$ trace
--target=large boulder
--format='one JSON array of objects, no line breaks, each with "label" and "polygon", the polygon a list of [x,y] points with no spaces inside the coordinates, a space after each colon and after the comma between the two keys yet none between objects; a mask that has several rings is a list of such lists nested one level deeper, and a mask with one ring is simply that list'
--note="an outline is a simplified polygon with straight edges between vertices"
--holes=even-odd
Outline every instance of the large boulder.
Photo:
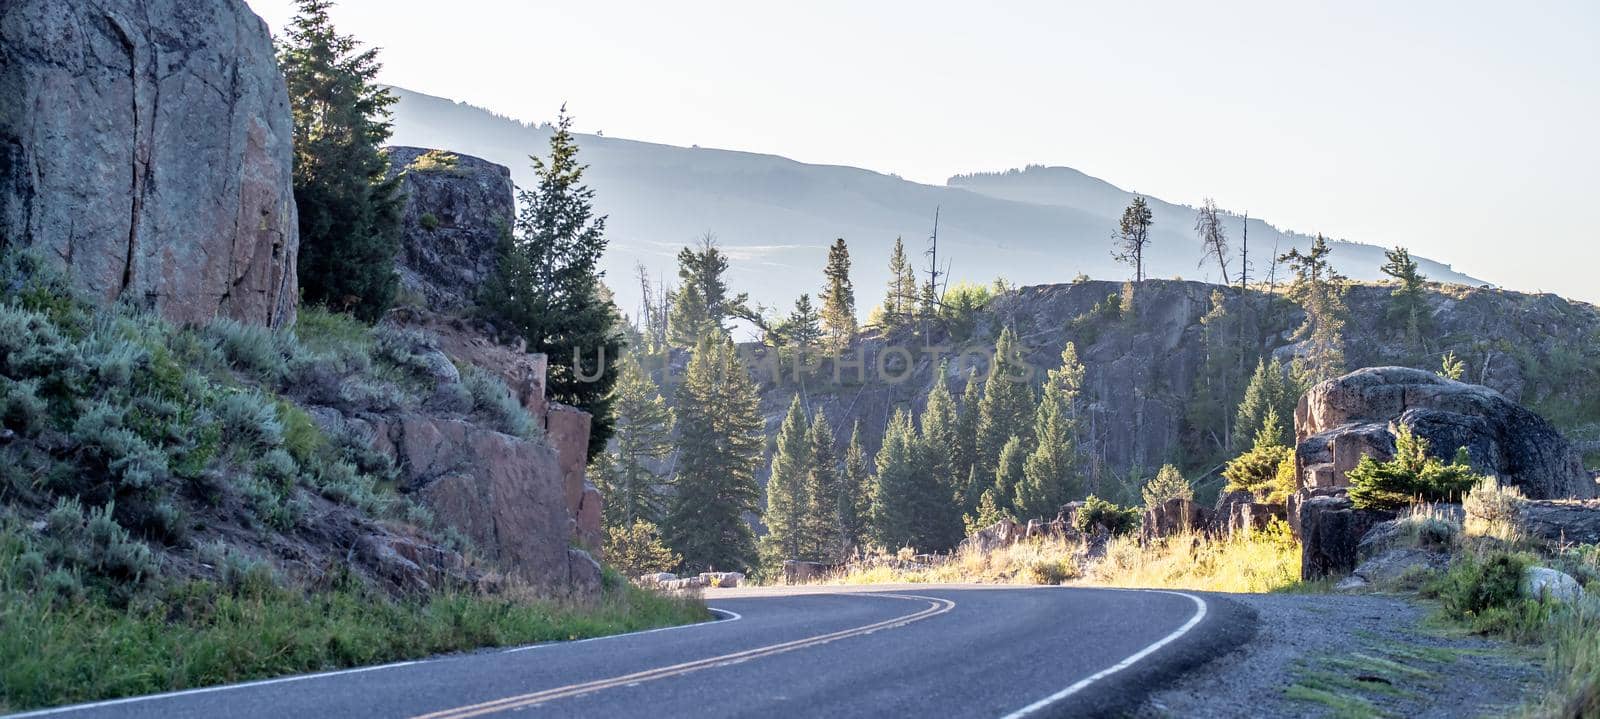
[{"label": "large boulder", "polygon": [[1360,542],[1374,525],[1395,518],[1393,512],[1355,509],[1347,496],[1312,496],[1296,505],[1302,553],[1302,579],[1310,580],[1350,573],[1358,566]]},{"label": "large boulder", "polygon": [[1529,498],[1595,498],[1598,486],[1583,467],[1580,456],[1550,423],[1491,389],[1450,380],[1426,371],[1397,367],[1380,367],[1360,370],[1316,385],[1301,398],[1295,413],[1297,480],[1302,489],[1347,487],[1346,473],[1366,454],[1383,461],[1393,456],[1395,434],[1402,425],[1429,442],[1430,451],[1444,460],[1453,457],[1459,448],[1465,447],[1476,470],[1499,478],[1505,484],[1519,486]]},{"label": "large boulder", "polygon": [[1140,540],[1145,543],[1186,532],[1197,532],[1206,531],[1212,524],[1212,514],[1210,510],[1189,499],[1181,498],[1173,498],[1148,508],[1143,514],[1140,529]]},{"label": "large boulder", "polygon": [[[500,237],[510,231],[515,211],[512,182],[509,168],[471,156],[413,147],[388,147],[391,177],[400,174],[405,195],[401,251],[396,264],[402,287],[435,310],[458,310],[471,306],[479,289],[490,279],[498,263]],[[439,157],[452,158],[444,162],[434,161]]]},{"label": "large boulder", "polygon": [[298,226],[292,187],[292,125],[287,94],[267,25],[240,0],[8,0],[0,5],[0,192],[0,245],[29,246],[63,267],[78,287],[105,302],[124,299],[152,307],[174,322],[202,322],[219,315],[273,327],[293,323],[297,298]]}]

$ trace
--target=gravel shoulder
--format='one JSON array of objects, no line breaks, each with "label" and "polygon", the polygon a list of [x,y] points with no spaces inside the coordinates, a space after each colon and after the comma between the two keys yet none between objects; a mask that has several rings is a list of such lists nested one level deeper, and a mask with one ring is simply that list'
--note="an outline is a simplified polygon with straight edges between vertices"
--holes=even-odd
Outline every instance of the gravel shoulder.
[{"label": "gravel shoulder", "polygon": [[1468,635],[1428,621],[1434,609],[1426,603],[1395,596],[1258,594],[1254,595],[1222,595],[1256,610],[1260,626],[1255,638],[1149,696],[1136,716],[1149,719],[1171,717],[1304,716],[1311,717],[1392,716],[1410,719],[1502,716],[1515,711],[1539,685],[1542,657],[1536,649]]}]

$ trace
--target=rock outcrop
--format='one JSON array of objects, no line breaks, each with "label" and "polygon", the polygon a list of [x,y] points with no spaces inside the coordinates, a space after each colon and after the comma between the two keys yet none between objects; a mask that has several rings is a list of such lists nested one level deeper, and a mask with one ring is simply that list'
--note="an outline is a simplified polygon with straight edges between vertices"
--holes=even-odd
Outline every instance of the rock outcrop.
[{"label": "rock outcrop", "polygon": [[1146,509],[1141,519],[1140,536],[1141,541],[1146,543],[1185,532],[1209,532],[1213,526],[1213,514],[1211,510],[1189,499],[1181,498],[1173,498]]},{"label": "rock outcrop", "polygon": [[53,0],[11,0],[0,9],[0,241],[30,247],[63,266],[79,288],[107,302],[122,299],[153,307],[175,322],[202,322],[218,315],[270,326],[292,324],[299,295],[295,272],[299,234],[292,188],[292,127],[287,95],[267,26],[240,0],[100,0],[94,3]]},{"label": "rock outcrop", "polygon": [[1393,512],[1354,509],[1348,497],[1336,496],[1313,496],[1297,506],[1297,523],[1302,552],[1302,579],[1309,580],[1348,574],[1358,566],[1360,542],[1376,524],[1394,519]]},{"label": "rock outcrop", "polygon": [[1366,454],[1385,461],[1394,455],[1394,434],[1401,425],[1428,441],[1431,453],[1447,460],[1465,446],[1476,470],[1497,477],[1505,484],[1518,486],[1530,498],[1596,497],[1597,488],[1574,449],[1550,423],[1490,388],[1453,381],[1425,371],[1399,367],[1366,368],[1319,384],[1302,397],[1295,415],[1297,479],[1301,488],[1323,488],[1347,486],[1346,474]]},{"label": "rock outcrop", "polygon": [[[514,216],[513,185],[508,168],[476,157],[421,148],[397,146],[388,148],[392,176],[403,174],[402,184],[406,199],[403,214],[401,253],[396,262],[402,288],[438,311],[460,310],[471,305],[476,293],[492,275],[497,265],[501,235],[510,231]],[[429,161],[442,156],[454,159],[442,163]]]}]

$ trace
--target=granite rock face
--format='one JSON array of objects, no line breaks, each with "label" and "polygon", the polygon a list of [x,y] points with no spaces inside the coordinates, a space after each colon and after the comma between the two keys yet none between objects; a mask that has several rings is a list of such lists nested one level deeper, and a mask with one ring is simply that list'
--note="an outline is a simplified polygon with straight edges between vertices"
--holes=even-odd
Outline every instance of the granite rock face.
[{"label": "granite rock face", "polygon": [[1549,422],[1487,387],[1452,381],[1427,371],[1398,367],[1366,368],[1316,385],[1301,398],[1295,414],[1297,480],[1302,489],[1347,486],[1346,474],[1366,454],[1383,461],[1393,456],[1395,434],[1402,425],[1428,441],[1430,452],[1448,461],[1459,448],[1465,447],[1476,470],[1499,478],[1505,484],[1519,486],[1529,498],[1595,498],[1598,489],[1571,445]]},{"label": "granite rock face", "polygon": [[240,0],[9,0],[0,6],[0,171],[0,245],[23,245],[60,264],[84,292],[108,302],[123,299],[154,308],[174,322],[202,322],[219,315],[275,327],[292,323],[299,294],[295,271],[299,240],[292,184],[292,124],[287,94],[267,26]]},{"label": "granite rock face", "polygon": [[417,163],[417,159],[433,151],[423,148],[397,146],[388,148],[392,175],[403,174],[402,186],[406,199],[403,211],[401,253],[396,263],[402,287],[425,301],[427,306],[437,311],[460,310],[471,306],[477,292],[491,276],[497,265],[499,240],[511,228],[515,213],[514,188],[508,168],[471,156],[447,153],[454,158],[453,166],[438,167]]}]

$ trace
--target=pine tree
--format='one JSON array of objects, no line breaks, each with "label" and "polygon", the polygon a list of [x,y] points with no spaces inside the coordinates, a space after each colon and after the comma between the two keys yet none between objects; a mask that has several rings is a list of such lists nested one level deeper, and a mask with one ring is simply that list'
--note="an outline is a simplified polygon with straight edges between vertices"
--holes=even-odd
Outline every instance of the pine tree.
[{"label": "pine tree", "polygon": [[802,294],[797,300],[793,310],[783,324],[781,334],[783,343],[789,346],[803,348],[816,348],[823,337],[820,325],[820,319],[813,306],[809,294]]},{"label": "pine tree", "polygon": [[1256,433],[1253,448],[1230,461],[1222,473],[1227,480],[1225,491],[1248,491],[1259,501],[1277,503],[1285,501],[1294,488],[1280,483],[1280,468],[1286,460],[1292,463],[1293,450],[1284,445],[1282,424],[1275,409],[1268,409],[1260,428]]},{"label": "pine tree", "polygon": [[824,273],[825,279],[822,301],[821,319],[826,332],[829,349],[834,352],[841,352],[851,344],[858,330],[855,308],[855,299],[852,281],[850,277],[851,262],[848,248],[843,238],[838,238],[830,248]]},{"label": "pine tree", "polygon": [[1211,309],[1201,320],[1205,348],[1204,368],[1196,380],[1193,397],[1188,407],[1188,423],[1205,434],[1217,452],[1226,453],[1232,449],[1235,433],[1231,427],[1235,409],[1241,398],[1241,379],[1249,359],[1255,356],[1254,344],[1245,338],[1245,320],[1242,315],[1230,312],[1226,298],[1220,289],[1211,293]]},{"label": "pine tree", "polygon": [[1143,257],[1149,241],[1149,229],[1153,224],[1153,214],[1143,197],[1135,196],[1130,206],[1126,208],[1121,218],[1112,255],[1116,261],[1129,265],[1135,269],[1134,282],[1145,280]]},{"label": "pine tree", "polygon": [[873,510],[874,537],[882,546],[893,548],[908,546],[926,550],[943,548],[944,532],[930,521],[930,500],[938,491],[929,474],[910,414],[902,409],[897,410],[886,429],[882,446],[877,457],[877,471]]},{"label": "pine tree", "polygon": [[841,477],[840,522],[841,545],[845,553],[863,546],[868,539],[873,501],[873,480],[869,472],[866,453],[863,445],[858,421],[855,425],[845,454]]},{"label": "pine tree", "polygon": [[1296,275],[1287,295],[1305,310],[1306,319],[1295,335],[1303,344],[1300,373],[1302,380],[1311,384],[1343,374],[1345,361],[1343,335],[1346,312],[1341,295],[1344,277],[1332,268],[1329,258],[1332,250],[1320,233],[1307,253],[1294,249],[1280,257]]},{"label": "pine tree", "polygon": [[374,79],[380,69],[376,48],[361,49],[353,37],[336,33],[328,14],[332,0],[298,0],[298,12],[278,49],[294,122],[294,189],[300,238],[297,273],[305,303],[349,311],[366,322],[376,322],[391,305],[397,286],[393,261],[399,249],[402,199],[398,177],[387,178],[390,162],[383,148],[391,134],[390,107],[397,99]]},{"label": "pine tree", "polygon": [[920,420],[921,430],[930,472],[952,502],[957,502],[964,489],[965,473],[957,474],[956,469],[959,447],[959,430],[958,409],[948,387],[948,365],[941,365],[932,388],[929,392]]},{"label": "pine tree", "polygon": [[890,280],[883,308],[883,320],[886,332],[892,332],[907,326],[915,319],[919,297],[915,271],[906,253],[902,239],[897,237],[892,248],[889,262]]},{"label": "pine tree", "polygon": [[1062,367],[1050,372],[1034,417],[1035,448],[1024,463],[1022,482],[1016,487],[1014,504],[1019,516],[1048,518],[1057,513],[1060,507],[1082,491],[1082,482],[1077,473],[1077,437],[1076,412],[1086,369],[1078,362],[1075,345],[1069,342],[1062,352]]},{"label": "pine tree", "polygon": [[764,449],[764,421],[760,412],[758,390],[730,339],[707,336],[696,346],[676,395],[679,464],[664,529],[668,545],[683,556],[685,566],[691,570],[749,570],[756,558],[753,534],[744,516],[755,512],[759,488],[755,475]]},{"label": "pine tree", "polygon": [[[1027,381],[1029,369],[1023,362],[1014,331],[1007,326],[997,340],[995,356],[984,384],[984,395],[979,407],[974,465],[978,475],[993,477],[1002,448],[1013,437],[1018,437],[1024,447],[1030,447],[1033,441],[1031,420],[1035,406],[1032,390]],[[1013,496],[1008,491],[1000,499],[1008,507]]]},{"label": "pine tree", "polygon": [[637,519],[659,524],[665,511],[663,484],[650,469],[650,464],[665,460],[672,450],[672,413],[656,386],[630,353],[620,361],[614,402],[615,420],[614,442],[595,459],[596,469],[593,473],[605,499],[604,510],[606,525],[610,527],[630,527]]},{"label": "pine tree", "polygon": [[1166,464],[1158,471],[1157,475],[1144,485],[1141,492],[1146,508],[1152,508],[1171,499],[1179,498],[1192,500],[1194,496],[1193,488],[1175,465]]},{"label": "pine tree", "polygon": [[[1259,360],[1255,370],[1239,404],[1234,422],[1234,432],[1236,436],[1256,436],[1267,424],[1266,420],[1269,412],[1279,418],[1292,417],[1300,395],[1305,390],[1285,370],[1281,362],[1274,358],[1269,364],[1265,359]],[[1281,443],[1288,441],[1286,434],[1280,426],[1277,439]]]},{"label": "pine tree", "polygon": [[507,335],[523,338],[529,351],[543,353],[550,359],[546,387],[549,398],[574,406],[592,415],[589,454],[592,458],[603,449],[613,429],[612,390],[617,378],[616,365],[622,350],[620,319],[597,265],[608,244],[604,234],[606,217],[593,214],[593,190],[582,183],[586,166],[578,162],[579,147],[571,131],[572,119],[563,106],[551,137],[549,160],[531,157],[536,183],[534,189],[518,191],[519,208],[511,241],[502,244],[505,252],[495,274],[479,298],[485,314]]},{"label": "pine tree", "polygon": [[1000,509],[1010,512],[1016,512],[1014,499],[1017,495],[1018,488],[1022,486],[1026,479],[1025,468],[1029,450],[1021,437],[1011,436],[1003,446],[998,457],[993,487],[997,504]]},{"label": "pine tree", "polygon": [[683,560],[662,543],[658,526],[647,521],[639,519],[625,525],[608,527],[603,549],[607,564],[616,569],[628,578],[636,577],[649,573],[670,571]]},{"label": "pine tree", "polygon": [[808,423],[798,395],[795,395],[779,430],[766,489],[766,508],[761,517],[769,533],[762,539],[763,545],[770,545],[770,555],[777,560],[800,560],[809,546],[806,535],[807,500],[805,482],[811,470],[811,449]]},{"label": "pine tree", "polygon": [[729,260],[717,245],[714,237],[708,234],[702,238],[697,248],[683,247],[678,256],[679,289],[673,294],[673,307],[668,319],[670,339],[677,347],[695,347],[701,337],[709,333],[727,337],[728,331],[723,324],[746,304],[746,294],[731,295],[724,275],[729,267]]},{"label": "pine tree", "polygon": [[974,370],[968,373],[957,416],[956,443],[951,471],[952,478],[962,484],[961,511],[967,514],[975,511],[983,491],[989,484],[982,480],[974,481],[978,476],[973,473],[977,450],[977,441],[980,407],[984,393],[983,383]]},{"label": "pine tree", "polygon": [[1426,277],[1420,273],[1418,262],[1410,256],[1407,248],[1398,247],[1385,251],[1387,262],[1379,270],[1396,280],[1398,285],[1391,294],[1393,299],[1388,311],[1390,321],[1401,326],[1405,336],[1414,349],[1422,349],[1425,325],[1429,319],[1425,286]]},{"label": "pine tree", "polygon": [[850,501],[834,448],[835,437],[824,413],[819,410],[812,421],[808,439],[811,453],[811,466],[805,484],[807,505],[804,523],[806,540],[809,544],[808,555],[818,561],[827,562],[841,561],[850,544],[850,539],[844,530],[844,505]]}]

